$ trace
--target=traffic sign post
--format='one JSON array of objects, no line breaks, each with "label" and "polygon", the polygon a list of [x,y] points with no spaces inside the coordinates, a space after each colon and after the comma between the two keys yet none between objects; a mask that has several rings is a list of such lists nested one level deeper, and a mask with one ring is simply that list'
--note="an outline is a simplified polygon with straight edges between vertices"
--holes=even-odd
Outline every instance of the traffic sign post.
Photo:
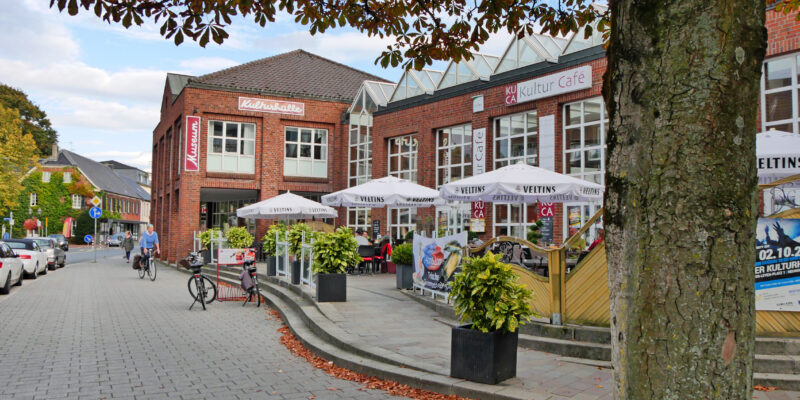
[{"label": "traffic sign post", "polygon": [[85,235],[84,237],[84,241],[88,244],[92,243],[93,239],[92,235]]},{"label": "traffic sign post", "polygon": [[[90,217],[94,220],[94,237],[97,237],[97,219],[102,216],[102,210],[97,206],[90,208],[89,213]],[[94,263],[96,263],[96,243],[92,240],[92,244],[94,253]],[[93,204],[101,202],[96,195],[92,200]],[[91,240],[93,238],[91,236],[87,235]],[[86,236],[84,239],[86,240]],[[97,200],[97,202],[94,201]]]}]

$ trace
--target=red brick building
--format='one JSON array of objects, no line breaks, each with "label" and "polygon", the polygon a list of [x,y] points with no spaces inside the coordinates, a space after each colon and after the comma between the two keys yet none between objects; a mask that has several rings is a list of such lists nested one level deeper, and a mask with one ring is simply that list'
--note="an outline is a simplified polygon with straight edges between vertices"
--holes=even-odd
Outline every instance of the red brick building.
[{"label": "red brick building", "polygon": [[269,198],[288,190],[314,199],[345,185],[346,176],[340,172],[346,167],[345,151],[347,137],[346,112],[363,81],[382,79],[312,54],[298,50],[197,77],[169,74],[165,84],[160,121],[153,134],[152,222],[162,238],[163,257],[173,261],[192,248],[193,232],[211,228],[246,224],[253,233],[263,234],[265,226],[261,221],[256,233],[256,222],[235,219],[235,210],[244,205]]}]

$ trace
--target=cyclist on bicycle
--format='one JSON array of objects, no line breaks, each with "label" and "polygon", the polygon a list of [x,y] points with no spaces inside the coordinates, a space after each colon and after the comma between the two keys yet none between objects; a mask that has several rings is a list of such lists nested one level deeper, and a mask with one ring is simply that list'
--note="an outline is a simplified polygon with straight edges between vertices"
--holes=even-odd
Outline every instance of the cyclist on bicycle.
[{"label": "cyclist on bicycle", "polygon": [[155,254],[160,253],[159,241],[158,234],[154,231],[154,227],[152,224],[148,224],[147,228],[147,232],[143,234],[141,239],[140,244],[141,251],[143,258],[149,258],[155,246]]}]

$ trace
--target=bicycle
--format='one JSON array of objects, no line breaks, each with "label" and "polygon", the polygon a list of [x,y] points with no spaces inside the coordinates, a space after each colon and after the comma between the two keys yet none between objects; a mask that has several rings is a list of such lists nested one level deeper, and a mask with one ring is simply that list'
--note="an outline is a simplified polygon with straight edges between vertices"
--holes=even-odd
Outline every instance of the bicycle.
[{"label": "bicycle", "polygon": [[258,282],[257,273],[257,269],[255,265],[255,259],[254,257],[245,261],[243,265],[243,274],[248,272],[252,285],[249,289],[246,290],[247,296],[243,303],[243,307],[252,300],[257,303],[257,307],[260,307],[261,301],[261,297],[260,290]]},{"label": "bicycle", "polygon": [[199,253],[191,251],[187,257],[179,262],[180,266],[192,270],[192,275],[187,282],[187,286],[190,294],[194,301],[189,308],[190,311],[195,303],[199,302],[206,311],[206,304],[210,304],[216,299],[217,293],[217,288],[212,280],[202,273],[203,262],[200,259]]},{"label": "bicycle", "polygon": [[138,272],[140,279],[143,279],[146,273],[148,275],[150,280],[152,281],[156,280],[157,270],[156,264],[151,262],[150,252],[153,250],[148,250],[147,254],[142,254],[142,255],[139,261],[139,266]]}]

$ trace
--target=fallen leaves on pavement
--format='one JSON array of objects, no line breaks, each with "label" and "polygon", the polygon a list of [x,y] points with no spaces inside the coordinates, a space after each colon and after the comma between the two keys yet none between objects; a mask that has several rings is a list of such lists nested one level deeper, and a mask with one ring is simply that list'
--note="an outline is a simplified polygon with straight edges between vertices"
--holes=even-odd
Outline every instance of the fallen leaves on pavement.
[{"label": "fallen leaves on pavement", "polygon": [[774,391],[778,389],[775,387],[769,387],[761,385],[756,385],[752,388],[755,390],[760,391]]}]

